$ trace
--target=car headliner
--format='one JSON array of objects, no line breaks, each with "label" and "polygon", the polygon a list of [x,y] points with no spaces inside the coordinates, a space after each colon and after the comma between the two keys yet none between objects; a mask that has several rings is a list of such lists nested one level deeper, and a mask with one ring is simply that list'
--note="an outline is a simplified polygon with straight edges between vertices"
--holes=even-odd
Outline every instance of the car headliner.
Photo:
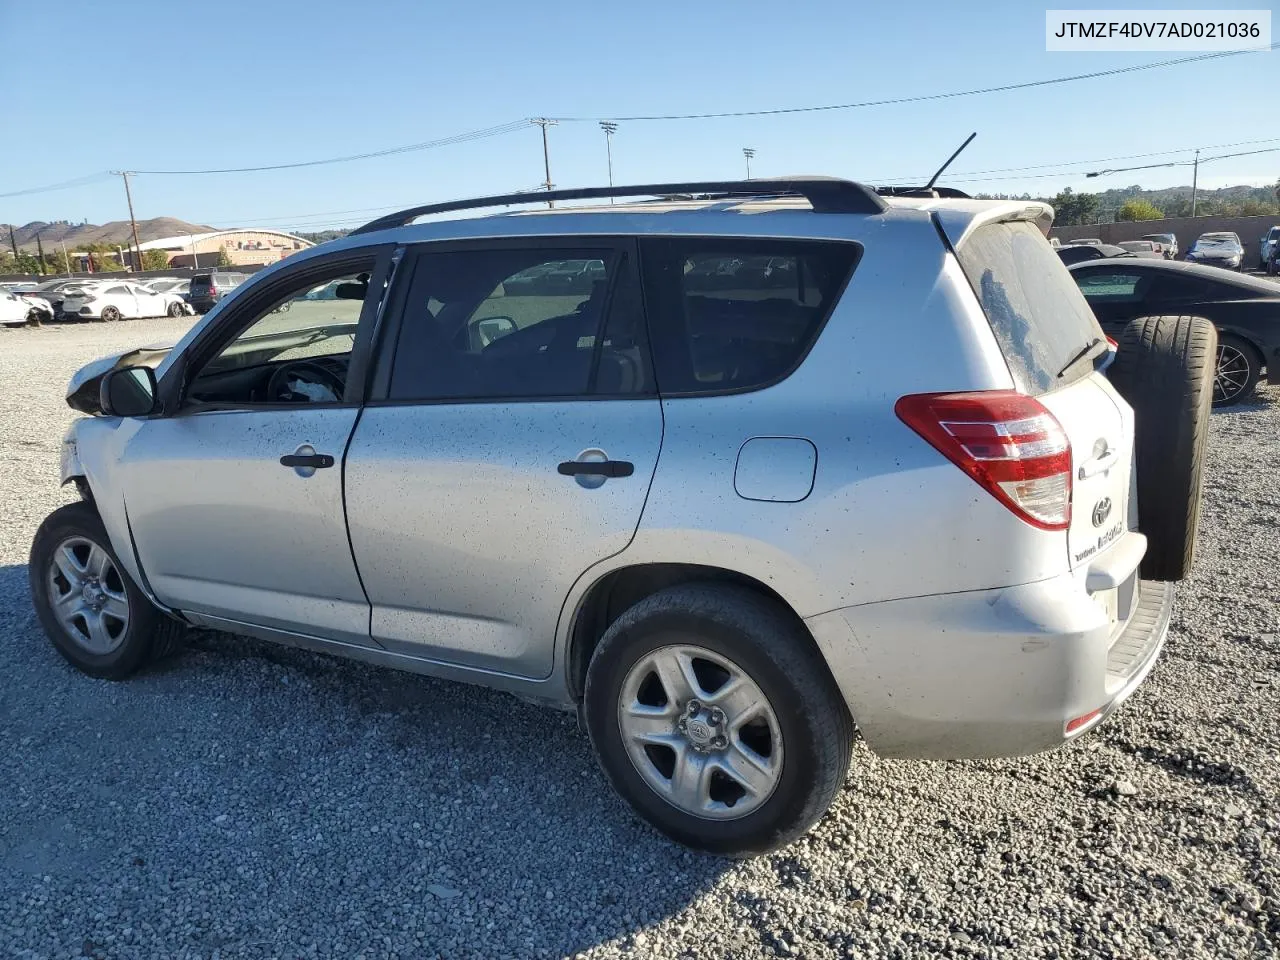
[{"label": "car headliner", "polygon": [[1186,262],[1139,258],[1124,258],[1121,266],[1112,263],[1113,257],[1080,262],[1069,266],[1068,270],[1074,273],[1089,268],[1107,268],[1144,271],[1163,271],[1198,278],[1210,282],[1230,285],[1255,292],[1260,298],[1280,299],[1280,284],[1250,276],[1232,273],[1216,267]]}]

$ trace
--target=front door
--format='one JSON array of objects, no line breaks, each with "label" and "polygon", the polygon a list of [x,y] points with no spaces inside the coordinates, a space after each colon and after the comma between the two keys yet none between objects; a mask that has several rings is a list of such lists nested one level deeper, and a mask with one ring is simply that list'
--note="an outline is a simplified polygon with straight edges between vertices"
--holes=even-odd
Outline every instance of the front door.
[{"label": "front door", "polygon": [[529,240],[430,248],[405,262],[413,271],[393,348],[374,382],[382,397],[370,401],[355,432],[347,461],[346,494],[351,542],[372,607],[372,636],[385,647],[434,660],[534,679],[551,671],[556,623],[565,597],[584,570],[627,547],[637,527],[661,446],[662,426],[640,303],[634,248],[632,243],[579,239],[558,244]]},{"label": "front door", "polygon": [[[127,511],[142,567],[159,600],[187,612],[351,642],[368,643],[368,607],[351,554],[343,514],[341,471],[344,452],[359,413],[358,395],[347,391],[359,332],[371,323],[379,293],[369,294],[372,260],[348,258],[325,265],[306,263],[279,276],[226,315],[209,338],[193,342],[183,391],[172,414],[146,421],[125,449],[122,466]],[[321,301],[306,298],[317,286],[340,280],[339,297]]]}]

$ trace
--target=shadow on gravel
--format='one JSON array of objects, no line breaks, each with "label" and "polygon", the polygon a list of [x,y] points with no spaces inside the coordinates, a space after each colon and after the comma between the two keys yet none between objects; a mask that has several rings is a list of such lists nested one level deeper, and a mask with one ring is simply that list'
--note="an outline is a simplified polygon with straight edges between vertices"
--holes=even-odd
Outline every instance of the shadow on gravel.
[{"label": "shadow on gravel", "polygon": [[[197,903],[203,920],[157,934],[160,942],[209,956],[302,956],[310,943],[323,955],[382,955],[384,935],[427,956],[570,956],[604,943],[643,944],[643,929],[675,916],[717,884],[734,862],[693,853],[658,836],[614,796],[574,718],[494,692],[208,631],[193,631],[185,651],[119,684],[79,676],[53,653],[30,612],[25,566],[0,567],[0,617],[19,653],[0,708],[0,733],[22,745],[21,790],[0,792],[0,895],[13,896],[33,883],[63,904],[94,901],[94,913],[27,931],[53,952],[129,928],[165,928],[174,896]],[[734,954],[759,953],[763,934],[748,924],[729,935]],[[782,867],[791,882],[803,884],[805,869],[797,860]],[[89,730],[91,748],[76,746]]]}]

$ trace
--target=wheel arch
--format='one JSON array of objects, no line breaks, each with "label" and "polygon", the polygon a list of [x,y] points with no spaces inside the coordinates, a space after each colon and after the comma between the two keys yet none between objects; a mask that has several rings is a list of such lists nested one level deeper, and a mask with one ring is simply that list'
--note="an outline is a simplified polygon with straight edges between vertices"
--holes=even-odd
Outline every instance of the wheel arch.
[{"label": "wheel arch", "polygon": [[750,590],[778,605],[802,630],[828,671],[830,667],[804,621],[793,605],[775,589],[752,575],[725,567],[695,562],[637,562],[615,567],[597,576],[581,593],[569,614],[563,670],[567,693],[572,702],[581,702],[586,674],[592,655],[609,626],[627,609],[649,596],[669,587],[686,584],[733,584]]}]

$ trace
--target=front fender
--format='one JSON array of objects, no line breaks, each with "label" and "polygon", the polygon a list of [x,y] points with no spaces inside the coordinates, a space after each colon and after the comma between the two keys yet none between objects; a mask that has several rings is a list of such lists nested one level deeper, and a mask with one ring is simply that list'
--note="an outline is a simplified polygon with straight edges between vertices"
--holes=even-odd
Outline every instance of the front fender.
[{"label": "front fender", "polygon": [[98,416],[81,418],[73,423],[62,440],[60,473],[62,485],[73,481],[85,485],[110,539],[112,547],[121,564],[139,587],[158,608],[165,609],[155,598],[136,555],[129,526],[121,467],[124,448],[144,422],[140,420]]}]

